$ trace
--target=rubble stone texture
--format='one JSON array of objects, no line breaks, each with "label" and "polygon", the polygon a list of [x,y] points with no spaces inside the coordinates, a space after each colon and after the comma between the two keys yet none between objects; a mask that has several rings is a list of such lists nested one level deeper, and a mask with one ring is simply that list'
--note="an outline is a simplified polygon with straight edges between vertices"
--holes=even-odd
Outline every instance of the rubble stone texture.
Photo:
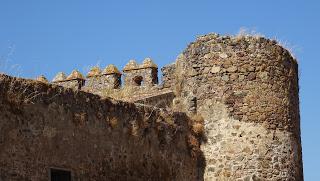
[{"label": "rubble stone texture", "polygon": [[[193,137],[190,131],[189,118],[183,113],[169,113],[148,106],[139,106],[129,103],[107,99],[102,99],[96,95],[76,91],[49,84],[0,75],[0,164],[0,180],[9,181],[45,181],[49,180],[50,168],[61,168],[71,172],[73,181],[88,180],[118,180],[122,181],[129,180],[198,180],[197,157],[192,153],[197,149],[188,144],[189,137]],[[39,96],[32,96],[36,91]],[[12,85],[18,89],[11,89]]]},{"label": "rubble stone texture", "polygon": [[158,83],[158,79],[157,72],[158,74],[158,69],[157,65],[154,64],[150,58],[146,58],[143,63],[142,65],[137,65],[136,61],[131,61],[127,64],[123,70],[124,74],[124,80],[125,86],[130,87],[128,86],[137,87],[141,87],[139,86],[146,87],[151,87]]},{"label": "rubble stone texture", "polygon": [[250,180],[303,180],[300,135],[299,101],[298,90],[298,69],[297,62],[292,57],[289,52],[272,41],[259,37],[235,37],[219,36],[215,34],[202,36],[188,46],[176,63],[178,78],[175,84],[180,86],[182,99],[188,100],[188,98],[195,96],[197,100],[197,111],[204,117],[205,134],[207,141],[200,145],[206,159],[206,166],[204,174],[205,180],[239,180],[243,181]]},{"label": "rubble stone texture", "polygon": [[78,72],[74,72],[67,78],[60,72],[51,84],[1,76],[0,83],[1,105],[0,120],[0,179],[21,180],[47,180],[49,167],[71,169],[73,180],[214,180],[223,181],[292,180],[303,181],[301,149],[298,83],[298,64],[289,52],[272,40],[255,36],[221,36],[214,33],[199,37],[187,47],[174,63],[162,68],[162,83],[158,86],[157,67],[150,58],[146,58],[140,65],[132,59],[123,69],[124,85],[121,85],[121,73],[113,64],[101,71],[97,67],[90,71],[86,79]]},{"label": "rubble stone texture", "polygon": [[64,73],[60,72],[54,78],[52,83],[68,88],[70,88],[76,90],[80,90],[84,84],[85,82],[85,80],[82,74],[77,70],[73,70],[69,76],[67,78]]},{"label": "rubble stone texture", "polygon": [[121,84],[121,74],[117,68],[113,65],[109,65],[101,72],[99,68],[97,67],[93,67],[93,68],[88,74],[85,83],[84,87],[80,87],[82,88],[80,89],[88,92],[91,92],[102,95],[104,90],[116,89],[120,88]]}]

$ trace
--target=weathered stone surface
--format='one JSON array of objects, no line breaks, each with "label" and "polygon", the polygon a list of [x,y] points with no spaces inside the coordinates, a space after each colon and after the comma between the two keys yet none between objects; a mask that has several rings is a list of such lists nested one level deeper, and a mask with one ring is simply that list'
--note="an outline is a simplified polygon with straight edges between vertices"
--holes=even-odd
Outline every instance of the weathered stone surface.
[{"label": "weathered stone surface", "polygon": [[103,70],[102,74],[107,74],[108,75],[113,74],[117,74],[121,75],[121,73],[115,65],[111,64],[109,65]]},{"label": "weathered stone surface", "polygon": [[163,74],[162,80],[164,88],[170,88],[174,87],[174,83],[176,78],[175,73],[175,64],[171,64],[161,68],[161,70]]},{"label": "weathered stone surface", "polygon": [[233,73],[237,71],[237,67],[236,66],[232,66],[228,68],[227,71],[228,72]]},{"label": "weathered stone surface", "polygon": [[84,80],[84,78],[82,74],[77,70],[73,70],[70,75],[65,79],[68,80],[75,80],[79,79]]},{"label": "weathered stone surface", "polygon": [[62,72],[60,72],[53,78],[52,82],[57,82],[64,81],[66,79],[66,75]]},{"label": "weathered stone surface", "polygon": [[[203,116],[205,120],[205,133],[206,141],[201,146],[206,162],[204,180],[303,180],[301,152],[298,89],[298,69],[296,61],[290,56],[289,52],[272,41],[263,38],[218,36],[214,34],[201,37],[189,45],[183,54],[183,59],[177,59],[175,70],[183,70],[181,77],[174,85],[179,85],[181,92],[179,100],[184,103],[183,99],[188,100],[191,94],[197,97],[197,113]],[[190,76],[188,72],[194,71],[193,67],[197,67],[197,77]],[[213,67],[209,74],[204,71],[207,66]],[[213,87],[212,91],[204,91],[207,86]],[[220,161],[218,163],[208,161],[212,159]],[[211,56],[215,53],[219,56]],[[223,67],[220,71],[217,67]]]},{"label": "weathered stone surface", "polygon": [[[64,88],[35,81],[19,79],[1,75],[0,82],[0,180],[29,180],[40,181],[49,180],[50,168],[61,168],[72,172],[72,180],[197,180],[199,176],[197,167],[198,157],[195,153],[197,148],[188,144],[188,138],[192,136],[190,121],[186,114],[165,112],[155,108],[135,105],[130,103],[102,99],[98,96],[83,92],[79,92]],[[37,96],[33,96],[32,92],[38,92]],[[10,89],[10,85],[15,87],[18,89]],[[27,87],[27,91],[22,91]]]},{"label": "weathered stone surface", "polygon": [[158,82],[158,75],[157,77],[158,70],[157,66],[154,64],[150,58],[146,58],[141,66],[136,63],[129,62],[125,67],[123,70],[124,72],[124,83],[126,87],[151,87],[157,84]]},{"label": "weathered stone surface", "polygon": [[213,66],[211,70],[211,73],[219,73],[220,71],[220,67],[218,66]]},{"label": "weathered stone surface", "polygon": [[101,74],[101,71],[99,67],[95,66],[91,68],[87,75],[87,77],[91,77],[98,76]]}]

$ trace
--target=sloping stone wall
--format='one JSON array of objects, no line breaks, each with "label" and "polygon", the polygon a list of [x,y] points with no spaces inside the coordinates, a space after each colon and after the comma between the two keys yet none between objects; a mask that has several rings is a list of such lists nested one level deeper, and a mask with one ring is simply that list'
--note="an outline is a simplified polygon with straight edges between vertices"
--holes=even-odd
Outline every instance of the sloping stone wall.
[{"label": "sloping stone wall", "polygon": [[73,180],[196,180],[201,178],[197,158],[193,153],[197,148],[190,146],[188,140],[191,135],[189,126],[190,120],[184,113],[167,113],[151,107],[138,107],[134,104],[103,99],[95,95],[34,81],[14,78],[8,76],[0,75],[0,180],[17,180],[45,181],[49,180],[49,168],[61,168],[71,171]]}]

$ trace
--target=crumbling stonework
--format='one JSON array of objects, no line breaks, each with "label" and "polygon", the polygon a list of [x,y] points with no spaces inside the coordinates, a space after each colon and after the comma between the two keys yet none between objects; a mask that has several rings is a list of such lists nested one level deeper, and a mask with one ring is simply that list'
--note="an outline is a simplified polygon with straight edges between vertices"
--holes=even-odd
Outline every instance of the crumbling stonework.
[{"label": "crumbling stonework", "polygon": [[[303,174],[301,152],[298,82],[298,64],[289,52],[273,41],[262,37],[242,36],[233,37],[209,34],[200,37],[189,45],[174,63],[162,68],[162,83],[158,85],[158,67],[148,57],[140,65],[132,60],[123,69],[123,74],[113,64],[102,70],[95,67],[84,77],[76,70],[67,77],[61,72],[49,84],[43,76],[37,79],[38,84],[30,81],[1,76],[0,83],[1,102],[0,125],[1,132],[0,147],[7,148],[0,152],[0,178],[42,180],[50,167],[62,167],[72,170],[74,180],[217,180],[243,181],[268,180],[303,180]],[[42,170],[37,176],[31,176],[37,168]],[[121,74],[125,83],[121,86]],[[79,148],[83,151],[74,155]],[[32,158],[40,161],[31,163]],[[67,150],[66,154],[60,150]]]},{"label": "crumbling stonework", "polygon": [[171,64],[166,66],[162,68],[161,68],[163,75],[162,80],[164,89],[165,88],[170,88],[174,87],[175,77],[176,79],[175,74],[175,70],[176,66],[175,64]]},{"label": "crumbling stonework", "polygon": [[180,77],[176,83],[181,91],[180,102],[189,102],[190,97],[196,97],[197,113],[202,115],[205,120],[205,134],[207,141],[203,143],[201,147],[206,159],[205,180],[262,180],[303,180],[301,151],[298,85],[298,68],[297,64],[288,51],[284,49],[274,41],[259,37],[237,37],[219,36],[215,34],[202,36],[188,46],[175,64]]}]

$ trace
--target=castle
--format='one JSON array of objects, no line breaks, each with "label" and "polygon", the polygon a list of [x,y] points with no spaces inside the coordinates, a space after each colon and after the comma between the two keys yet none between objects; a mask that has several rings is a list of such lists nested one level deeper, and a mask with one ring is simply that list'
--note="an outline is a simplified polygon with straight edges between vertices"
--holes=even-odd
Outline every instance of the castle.
[{"label": "castle", "polygon": [[50,82],[43,76],[30,80],[0,75],[0,180],[53,180],[202,180],[209,181],[214,180],[247,181],[270,180],[303,180],[303,175],[300,131],[298,69],[298,64],[288,51],[279,45],[276,41],[254,36],[222,36],[213,33],[199,37],[187,47],[174,63],[162,68],[162,82],[158,84],[158,67],[150,58],[146,58],[141,65],[131,59],[121,72],[112,64],[103,69],[94,66],[84,77],[79,71],[75,70],[68,76],[61,72]]}]

